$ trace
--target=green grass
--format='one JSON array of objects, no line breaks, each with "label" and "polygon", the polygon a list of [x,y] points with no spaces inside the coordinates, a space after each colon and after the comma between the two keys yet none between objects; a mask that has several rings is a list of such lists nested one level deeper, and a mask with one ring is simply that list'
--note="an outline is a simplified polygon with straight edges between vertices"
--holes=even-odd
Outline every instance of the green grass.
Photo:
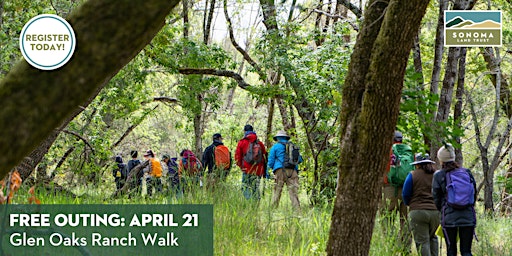
[{"label": "green grass", "polygon": [[[114,183],[105,183],[96,188],[86,187],[75,188],[73,192],[82,196],[73,198],[50,194],[42,191],[37,191],[37,197],[45,204],[214,204],[214,255],[325,255],[325,248],[327,243],[332,207],[328,205],[313,207],[309,206],[305,190],[301,189],[300,199],[302,208],[301,213],[294,212],[289,199],[288,191],[284,188],[279,208],[271,207],[272,185],[267,183],[260,203],[246,200],[242,195],[240,188],[240,177],[238,173],[229,177],[228,182],[217,187],[214,192],[208,191],[202,189],[184,196],[180,201],[163,194],[148,198],[141,196],[136,196],[131,198],[125,197],[114,199],[109,198],[113,191]],[[493,219],[484,216],[479,208],[477,232],[479,240],[473,243],[473,255],[512,255],[512,222],[511,218],[499,217]],[[384,234],[380,220],[382,216],[377,216],[371,243],[370,255],[382,256],[401,255],[397,242],[398,233],[389,232]],[[16,195],[13,203],[26,203],[28,196],[28,188],[22,188]],[[442,240],[442,251],[439,255],[445,255],[446,244]],[[391,230],[398,231],[398,220]],[[412,255],[417,255],[413,244]]]}]

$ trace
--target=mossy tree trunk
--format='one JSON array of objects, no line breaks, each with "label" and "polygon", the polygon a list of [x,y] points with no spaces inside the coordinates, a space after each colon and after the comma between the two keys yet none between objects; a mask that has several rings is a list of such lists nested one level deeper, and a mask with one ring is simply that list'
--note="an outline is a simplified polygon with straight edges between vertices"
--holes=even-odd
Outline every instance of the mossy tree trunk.
[{"label": "mossy tree trunk", "polygon": [[337,195],[334,206],[327,250],[328,255],[368,255],[382,184],[382,174],[389,159],[389,150],[398,115],[405,68],[413,41],[429,1],[425,0],[395,0],[385,1],[375,0],[368,3],[363,24],[355,45],[343,91],[343,101],[340,115],[341,133],[341,151]]},{"label": "mossy tree trunk", "polygon": [[96,90],[107,82],[145,46],[163,26],[167,15],[179,1],[175,0],[92,0],[85,3],[71,14],[68,20],[75,31],[77,43],[76,49],[71,61],[58,70],[50,71],[44,71],[33,68],[25,61],[19,62],[6,76],[0,83],[0,99],[2,106],[0,113],[0,147],[4,155],[0,160],[0,177],[2,177],[32,151],[58,127],[79,106],[84,107],[87,100]]}]

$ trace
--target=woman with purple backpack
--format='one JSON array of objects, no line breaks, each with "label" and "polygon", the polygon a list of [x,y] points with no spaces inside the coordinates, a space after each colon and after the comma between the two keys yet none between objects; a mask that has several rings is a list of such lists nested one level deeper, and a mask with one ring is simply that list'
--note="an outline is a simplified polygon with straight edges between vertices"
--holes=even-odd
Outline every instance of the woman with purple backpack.
[{"label": "woman with purple backpack", "polygon": [[471,249],[473,237],[475,233],[476,217],[474,206],[476,199],[476,183],[474,178],[469,170],[461,167],[455,161],[455,150],[451,144],[445,144],[437,153],[438,158],[442,164],[442,169],[438,171],[434,174],[432,186],[432,194],[437,208],[441,213],[441,224],[446,241],[448,256],[457,256],[457,235],[459,238],[461,256],[472,256]]}]

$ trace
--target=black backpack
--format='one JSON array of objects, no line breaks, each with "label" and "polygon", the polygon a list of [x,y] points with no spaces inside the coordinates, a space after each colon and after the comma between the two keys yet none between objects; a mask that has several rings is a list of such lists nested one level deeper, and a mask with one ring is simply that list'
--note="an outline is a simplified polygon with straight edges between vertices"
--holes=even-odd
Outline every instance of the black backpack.
[{"label": "black backpack", "polygon": [[[121,174],[121,179],[126,179],[128,174],[127,165],[123,163],[119,163],[117,164],[118,168],[118,172],[119,170]],[[116,175],[113,176],[117,177]]]},{"label": "black backpack", "polygon": [[299,163],[300,156],[299,147],[294,144],[290,142],[279,142],[285,146],[285,152],[284,163],[283,161],[284,168],[291,169],[295,169],[296,167]]}]

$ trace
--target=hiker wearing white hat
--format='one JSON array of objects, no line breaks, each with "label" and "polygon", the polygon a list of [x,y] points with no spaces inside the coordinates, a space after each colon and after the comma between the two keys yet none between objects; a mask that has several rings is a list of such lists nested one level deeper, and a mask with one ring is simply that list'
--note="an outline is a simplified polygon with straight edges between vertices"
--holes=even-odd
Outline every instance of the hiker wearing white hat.
[{"label": "hiker wearing white hat", "polygon": [[300,203],[298,197],[299,182],[298,171],[298,164],[302,163],[302,158],[300,155],[298,147],[289,141],[291,137],[284,131],[278,131],[278,133],[273,137],[276,142],[270,150],[267,167],[273,170],[275,181],[274,193],[272,202],[275,207],[279,206],[280,196],[285,183],[286,184],[289,192],[290,199],[294,208],[300,211]]},{"label": "hiker wearing white hat", "polygon": [[446,241],[448,255],[457,255],[457,243],[459,243],[461,255],[472,255],[471,250],[473,237],[477,221],[475,209],[475,203],[477,199],[476,186],[475,180],[470,170],[462,167],[455,160],[455,149],[450,143],[444,143],[437,153],[438,158],[442,164],[442,169],[436,172],[433,177],[432,186],[432,193],[435,205],[441,213],[441,225]]}]

